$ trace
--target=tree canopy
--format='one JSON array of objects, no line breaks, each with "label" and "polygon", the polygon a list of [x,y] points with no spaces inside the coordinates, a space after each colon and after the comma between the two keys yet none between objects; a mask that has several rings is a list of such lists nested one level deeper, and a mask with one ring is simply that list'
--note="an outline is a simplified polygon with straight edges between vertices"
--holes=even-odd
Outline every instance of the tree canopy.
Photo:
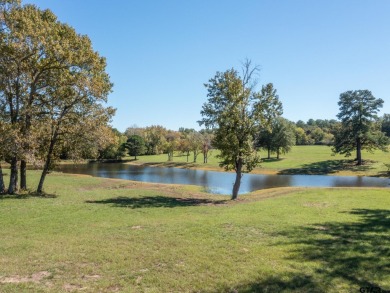
[{"label": "tree canopy", "polygon": [[7,192],[12,193],[17,189],[18,172],[16,167],[20,161],[21,188],[26,190],[26,163],[40,159],[43,163],[43,171],[37,191],[41,192],[46,174],[59,154],[60,145],[70,140],[74,142],[74,146],[94,140],[98,129],[107,125],[115,110],[103,106],[112,87],[105,69],[106,65],[105,59],[93,50],[91,42],[87,36],[80,35],[71,27],[58,21],[55,15],[49,10],[41,10],[33,5],[21,6],[18,1],[0,1],[1,10],[0,55],[0,118],[12,132],[13,139],[8,147],[12,152],[5,153],[11,165],[10,185]]},{"label": "tree canopy", "polygon": [[352,152],[356,150],[356,157],[357,165],[362,165],[362,157],[361,153],[362,149],[366,149],[370,151],[378,148],[382,150],[387,150],[388,139],[386,138],[385,134],[381,132],[377,114],[385,101],[375,98],[369,90],[356,90],[354,91],[348,91],[340,94],[340,99],[338,103],[340,107],[340,111],[337,117],[341,120],[341,124],[339,128],[335,133],[335,140],[333,148],[334,152],[350,156]]},{"label": "tree canopy", "polygon": [[125,146],[128,150],[128,152],[130,156],[134,156],[134,159],[137,160],[137,156],[144,154],[146,151],[146,147],[144,139],[141,136],[137,135],[133,135],[128,138],[128,139]]},{"label": "tree canopy", "polygon": [[234,68],[223,72],[219,72],[205,84],[208,94],[208,101],[203,105],[201,113],[203,119],[199,121],[200,125],[215,129],[213,142],[213,146],[220,150],[220,166],[228,170],[235,170],[236,174],[236,179],[233,187],[232,196],[232,200],[237,198],[243,172],[250,172],[259,162],[259,158],[254,148],[254,136],[258,129],[259,125],[267,123],[282,112],[282,107],[272,83],[262,87],[261,91],[256,91],[256,80],[254,75],[258,72],[258,67],[252,67],[249,60],[243,65],[243,71],[241,76]]}]

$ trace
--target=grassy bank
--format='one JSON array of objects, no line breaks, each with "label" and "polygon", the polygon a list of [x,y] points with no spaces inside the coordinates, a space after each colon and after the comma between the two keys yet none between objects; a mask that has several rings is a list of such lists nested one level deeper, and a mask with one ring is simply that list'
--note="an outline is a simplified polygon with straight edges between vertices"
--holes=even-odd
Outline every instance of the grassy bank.
[{"label": "grassy bank", "polygon": [[[300,189],[285,188],[261,191],[240,197],[240,201],[232,202],[221,196],[205,194],[199,187],[154,184],[51,173],[48,177],[46,187],[47,197],[4,197],[0,199],[0,292],[357,292],[361,286],[378,286],[390,290],[389,236],[390,224],[390,192],[386,189]],[[32,170],[30,184],[36,185],[38,173]]]},{"label": "grassy bank", "polygon": [[[266,152],[260,152],[260,155],[263,159],[260,166],[253,171],[253,173],[274,174],[302,174],[323,175],[327,174],[332,175],[357,176],[388,176],[388,168],[384,165],[390,162],[390,153],[386,152],[378,151],[371,153],[363,151],[362,155],[365,162],[363,166],[357,166],[353,160],[354,156],[347,158],[340,155],[333,155],[330,147],[326,146],[294,146],[288,154],[282,155],[280,159],[273,158],[266,160]],[[207,164],[203,164],[203,155],[198,155],[197,163],[193,163],[193,157],[189,156],[189,163],[185,162],[188,158],[177,153],[173,162],[167,162],[167,154],[148,156],[139,156],[137,161],[131,161],[128,163],[135,164],[140,164],[154,166],[183,167],[181,168],[198,168],[222,171],[218,164],[218,157],[217,159],[218,150],[213,150],[210,156]],[[132,157],[126,158],[131,160]]]}]

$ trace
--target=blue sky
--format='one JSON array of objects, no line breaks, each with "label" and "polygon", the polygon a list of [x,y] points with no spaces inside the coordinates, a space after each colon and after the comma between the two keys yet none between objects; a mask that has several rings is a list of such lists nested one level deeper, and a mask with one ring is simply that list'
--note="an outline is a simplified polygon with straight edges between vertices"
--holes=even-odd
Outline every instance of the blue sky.
[{"label": "blue sky", "polygon": [[134,1],[116,0],[109,1],[93,0],[25,0],[24,4],[34,4],[43,9],[49,8],[57,15],[59,20],[73,26],[78,33],[89,35],[95,50],[107,59],[107,70],[114,85],[108,104],[118,109],[111,124],[122,132],[131,125],[146,126],[158,124],[176,130],[180,127],[200,129],[196,121],[201,119],[200,112],[202,105],[207,99],[204,84],[218,72],[233,68],[239,69],[242,61],[248,58],[261,67],[259,85],[272,82],[277,90],[284,107],[284,116],[292,121],[313,119],[335,119],[338,111],[339,94],[347,90],[370,89],[375,97],[385,100],[381,114],[390,112],[390,1],[386,0],[267,0],[225,1],[197,0]]}]

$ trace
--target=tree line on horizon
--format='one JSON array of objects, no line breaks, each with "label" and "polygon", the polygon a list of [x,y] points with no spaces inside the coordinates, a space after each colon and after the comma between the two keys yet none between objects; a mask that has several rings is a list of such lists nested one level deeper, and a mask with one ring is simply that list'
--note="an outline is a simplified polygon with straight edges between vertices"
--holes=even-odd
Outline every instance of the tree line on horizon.
[{"label": "tree line on horizon", "polygon": [[[191,154],[193,162],[197,162],[197,158],[199,154],[204,154],[204,150],[211,150],[215,148],[212,143],[214,130],[202,129],[198,131],[192,128],[188,128],[180,127],[179,130],[170,130],[161,125],[153,125],[145,127],[140,127],[135,124],[127,128],[123,133],[115,129],[111,130],[118,136],[116,145],[112,144],[108,147],[100,151],[96,159],[121,159],[127,155],[134,156],[168,154],[170,149],[182,155],[187,156],[187,163]],[[260,129],[255,138],[255,145],[258,150],[265,150],[268,155],[262,159],[270,159],[273,154],[279,160],[280,154],[287,154],[293,145],[321,145],[334,146],[335,137],[341,128],[341,121],[334,119],[308,119],[305,123],[302,119],[294,122],[282,117],[277,117],[271,124],[271,128],[266,128]],[[375,128],[380,130],[385,136],[390,137],[390,114],[385,114],[375,121]],[[166,160],[173,160],[172,152]],[[207,154],[202,162],[207,163]]]}]

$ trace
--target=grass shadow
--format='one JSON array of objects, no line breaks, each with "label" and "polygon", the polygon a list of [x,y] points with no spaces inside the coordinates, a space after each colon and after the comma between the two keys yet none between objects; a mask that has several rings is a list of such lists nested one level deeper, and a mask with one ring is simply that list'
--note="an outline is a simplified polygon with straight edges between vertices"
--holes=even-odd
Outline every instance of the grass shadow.
[{"label": "grass shadow", "polygon": [[147,196],[145,197],[121,197],[111,198],[103,200],[93,200],[86,201],[86,203],[101,204],[107,204],[111,205],[115,207],[123,207],[135,209],[138,208],[154,208],[163,207],[167,208],[184,207],[192,206],[211,205],[218,205],[227,203],[230,200],[216,200],[193,198],[179,198],[163,196]]},{"label": "grass shadow", "polygon": [[372,177],[388,178],[390,178],[390,171],[383,171],[379,172],[375,175],[371,176]]},{"label": "grass shadow", "polygon": [[319,293],[332,292],[327,290],[321,283],[316,282],[311,276],[300,274],[287,273],[282,275],[272,276],[249,283],[245,284],[240,284],[236,286],[232,287],[224,287],[216,291],[210,291],[209,293],[225,292],[228,293],[260,293],[283,292],[296,292]]},{"label": "grass shadow", "polygon": [[295,168],[282,170],[277,173],[280,175],[323,175],[337,173],[335,172],[346,170],[354,172],[363,172],[373,168],[369,166],[373,161],[366,161],[362,166],[357,166],[354,160],[325,160],[327,161],[322,161],[308,164],[304,164],[301,168]]},{"label": "grass shadow", "polygon": [[[308,227],[299,228],[297,231],[289,231],[282,236],[286,237],[288,244],[293,244],[299,248],[292,251],[291,258],[303,263],[308,262],[313,262],[320,263],[321,267],[316,269],[313,277],[317,280],[327,280],[325,284],[327,288],[331,289],[340,279],[358,290],[362,287],[378,288],[390,290],[390,210],[378,209],[354,209],[347,212],[342,212],[357,216],[358,221],[346,223],[344,222],[330,222],[312,225]],[[286,243],[281,243],[281,245],[286,245]]]},{"label": "grass shadow", "polygon": [[284,240],[271,244],[283,247],[291,247],[287,260],[291,260],[295,263],[302,263],[304,267],[312,265],[312,270],[301,272],[300,267],[292,266],[293,271],[287,271],[271,276],[265,276],[251,282],[223,287],[219,290],[209,292],[241,292],[245,293],[256,292],[315,292],[319,293],[330,292],[390,292],[390,210],[380,209],[353,209],[342,213],[347,213],[356,216],[356,221],[350,222],[330,222],[314,224],[307,227],[301,227],[287,231],[275,232],[276,236],[283,236]]},{"label": "grass shadow", "polygon": [[278,162],[284,160],[284,158],[278,158],[280,159],[276,158],[268,158],[270,159],[266,158],[262,158],[261,161],[263,163],[267,163]]},{"label": "grass shadow", "polygon": [[57,198],[57,195],[53,194],[43,193],[39,193],[31,191],[26,191],[28,192],[24,192],[15,194],[9,194],[3,193],[5,194],[0,194],[0,200],[5,199],[21,199],[38,198]]}]

